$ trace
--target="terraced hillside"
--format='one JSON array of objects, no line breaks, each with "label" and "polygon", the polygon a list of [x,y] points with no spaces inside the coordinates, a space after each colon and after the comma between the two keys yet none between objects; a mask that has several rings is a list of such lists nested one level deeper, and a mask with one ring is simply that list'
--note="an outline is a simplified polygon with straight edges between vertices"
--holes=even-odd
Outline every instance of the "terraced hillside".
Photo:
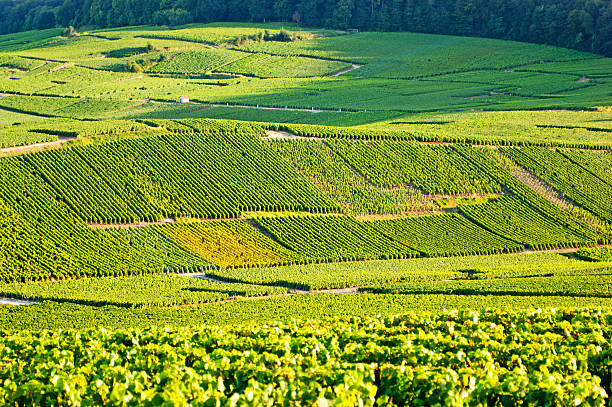
[{"label": "terraced hillside", "polygon": [[[612,187],[605,182],[605,154],[581,152],[575,163],[570,149],[555,152],[543,147],[504,149],[457,144],[435,145],[410,140],[398,141],[367,140],[358,132],[354,140],[348,131],[342,141],[334,138],[270,140],[263,125],[234,122],[183,119],[178,121],[144,122],[153,130],[89,144],[26,154],[2,160],[2,198],[6,221],[2,232],[21,250],[6,250],[3,281],[105,275],[142,274],[164,271],[198,270],[339,261],[509,253],[531,250],[548,250],[608,244],[611,234],[602,204],[612,200]],[[573,202],[598,223],[589,223],[537,192],[508,169],[509,161],[516,158],[515,166],[526,166],[524,152],[553,155],[565,163],[564,171],[573,177],[573,183],[554,182],[559,178],[544,178],[540,181],[571,200],[581,183],[597,182],[599,196],[590,206],[575,198]],[[114,268],[104,264],[116,264],[119,254],[148,260],[145,268]],[[63,254],[66,260],[48,262],[46,247]],[[109,249],[95,253],[83,251],[85,247],[99,247],[101,241]],[[26,252],[31,273],[18,272]],[[143,229],[135,234],[111,230],[115,227]],[[323,155],[329,156],[327,166],[317,169]],[[400,196],[404,205],[386,205]],[[359,202],[359,211],[346,202]],[[26,233],[15,237],[15,227]],[[37,247],[40,251],[29,252],[27,247]],[[83,254],[86,263],[76,261]],[[68,233],[72,238],[58,238]]]}]

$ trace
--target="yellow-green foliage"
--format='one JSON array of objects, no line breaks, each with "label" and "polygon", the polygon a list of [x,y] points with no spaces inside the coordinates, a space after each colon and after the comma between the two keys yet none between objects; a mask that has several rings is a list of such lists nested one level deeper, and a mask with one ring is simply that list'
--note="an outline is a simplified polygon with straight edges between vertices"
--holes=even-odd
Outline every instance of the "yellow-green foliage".
[{"label": "yellow-green foliage", "polygon": [[0,403],[10,405],[89,402],[98,405],[113,405],[136,399],[142,405],[166,404],[273,405],[411,405],[488,405],[567,406],[576,404],[600,407],[607,405],[610,388],[609,357],[612,313],[608,311],[563,309],[543,311],[501,312],[450,311],[433,314],[414,313],[386,318],[352,317],[317,322],[311,321],[221,327],[125,329],[82,329],[77,331],[41,332],[25,331],[0,337],[0,352],[3,362],[0,378],[5,385],[0,388]]},{"label": "yellow-green foliage", "polygon": [[213,221],[197,223],[179,223],[160,227],[159,231],[181,246],[203,258],[223,267],[251,267],[290,263],[297,259],[297,255],[260,233],[255,228],[240,220],[233,220],[229,221]]}]

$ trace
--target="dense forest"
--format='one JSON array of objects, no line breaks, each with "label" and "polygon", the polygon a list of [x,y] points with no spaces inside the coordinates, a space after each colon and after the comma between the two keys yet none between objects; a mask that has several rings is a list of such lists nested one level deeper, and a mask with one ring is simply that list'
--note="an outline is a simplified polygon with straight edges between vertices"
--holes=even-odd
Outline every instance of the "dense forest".
[{"label": "dense forest", "polygon": [[0,0],[0,32],[11,32],[71,25],[77,27],[106,27],[151,24],[172,26],[195,22],[230,21],[291,21],[307,26],[332,28],[389,31],[406,31],[487,37],[550,44],[612,56],[612,1],[608,0]]}]

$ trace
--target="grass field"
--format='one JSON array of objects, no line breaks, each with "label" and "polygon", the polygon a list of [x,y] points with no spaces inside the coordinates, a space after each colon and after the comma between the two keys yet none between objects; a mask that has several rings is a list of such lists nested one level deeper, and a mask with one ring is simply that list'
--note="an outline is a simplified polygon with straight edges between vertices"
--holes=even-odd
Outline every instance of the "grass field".
[{"label": "grass field", "polygon": [[612,222],[612,59],[550,46],[486,39],[407,33],[354,33],[299,27],[293,24],[224,23],[173,27],[121,27],[62,36],[56,29],[0,36],[0,405],[75,404],[220,404],[417,405],[583,405],[604,407],[610,400]]}]

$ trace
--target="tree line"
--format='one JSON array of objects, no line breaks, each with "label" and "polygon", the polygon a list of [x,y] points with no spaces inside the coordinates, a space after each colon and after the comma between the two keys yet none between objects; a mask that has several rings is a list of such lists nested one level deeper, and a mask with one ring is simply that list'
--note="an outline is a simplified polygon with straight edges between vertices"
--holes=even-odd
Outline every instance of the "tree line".
[{"label": "tree line", "polygon": [[233,21],[263,22],[268,21],[291,21],[305,26],[378,31],[405,31],[495,38],[549,44],[612,56],[612,2],[608,0],[0,0],[0,32],[4,33],[55,27],[108,27],[149,24],[174,26],[194,22]]}]

